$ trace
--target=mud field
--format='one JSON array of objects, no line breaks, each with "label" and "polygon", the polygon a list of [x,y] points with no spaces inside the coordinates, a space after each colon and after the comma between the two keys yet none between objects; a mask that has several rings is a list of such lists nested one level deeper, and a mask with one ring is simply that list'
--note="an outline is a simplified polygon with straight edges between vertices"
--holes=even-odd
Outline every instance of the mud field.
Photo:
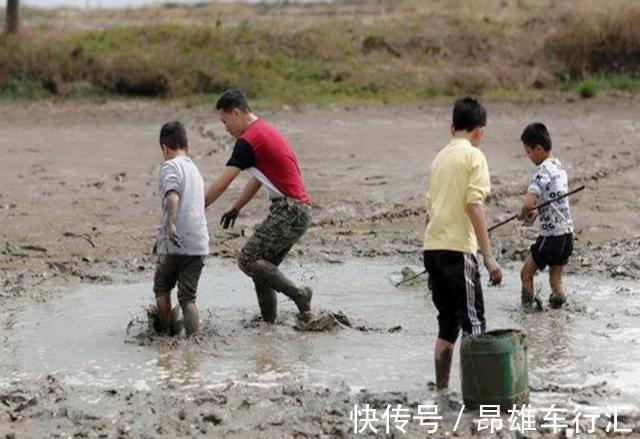
[{"label": "mud field", "polygon": [[[151,302],[152,246],[161,213],[156,180],[161,157],[157,141],[159,126],[171,118],[187,123],[191,154],[209,185],[229,157],[232,142],[210,108],[188,108],[153,102],[119,102],[104,104],[2,104],[0,146],[0,247],[0,435],[11,437],[144,437],[202,435],[219,437],[353,437],[349,413],[355,404],[370,404],[384,411],[388,403],[413,408],[434,398],[432,350],[436,332],[436,314],[423,281],[394,289],[403,266],[419,270],[424,218],[422,204],[429,164],[449,135],[449,106],[257,110],[259,115],[280,127],[297,153],[314,206],[312,228],[286,262],[285,269],[298,281],[313,286],[318,331],[305,331],[284,299],[278,325],[261,325],[251,283],[235,266],[232,258],[267,209],[266,195],[260,193],[241,215],[232,231],[222,231],[217,220],[243,187],[241,180],[207,212],[212,242],[199,293],[204,332],[195,341],[157,339],[147,334],[144,307]],[[531,406],[607,412],[620,407],[619,424],[640,434],[639,330],[640,300],[640,207],[637,202],[639,115],[637,101],[600,98],[594,101],[488,105],[489,122],[483,146],[492,173],[493,193],[487,209],[490,223],[506,218],[517,209],[532,167],[517,140],[524,125],[537,119],[547,123],[553,138],[555,153],[566,165],[573,186],[588,185],[572,202],[577,241],[566,280],[570,303],[566,309],[530,315],[519,312],[518,268],[537,230],[512,223],[491,235],[497,254],[508,273],[502,287],[485,289],[488,328],[523,328],[529,336]],[[465,415],[453,436],[468,437],[474,428],[474,415]],[[440,428],[452,432],[457,413],[446,413]],[[405,437],[426,436],[425,429],[412,422]],[[546,274],[536,278],[543,298],[549,296]],[[460,390],[457,355],[452,374],[452,389]],[[606,418],[600,417],[596,435],[606,435]]]}]

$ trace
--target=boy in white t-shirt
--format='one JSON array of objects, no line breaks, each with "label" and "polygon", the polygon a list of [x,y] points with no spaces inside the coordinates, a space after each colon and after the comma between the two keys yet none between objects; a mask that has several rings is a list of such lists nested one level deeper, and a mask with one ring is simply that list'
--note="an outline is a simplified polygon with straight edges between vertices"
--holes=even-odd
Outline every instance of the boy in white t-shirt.
[{"label": "boy in white t-shirt", "polygon": [[566,301],[562,283],[562,271],[573,251],[573,225],[568,196],[539,209],[537,214],[534,210],[535,206],[562,196],[569,191],[567,174],[561,162],[552,155],[552,142],[547,128],[541,123],[532,123],[526,127],[521,136],[521,141],[530,160],[536,165],[519,218],[521,220],[533,221],[538,214],[539,222],[539,235],[533,245],[521,271],[522,289],[522,304],[525,309],[541,309],[541,300],[535,296],[533,279],[536,272],[549,266],[549,279],[552,292],[548,300],[552,308],[560,308]]},{"label": "boy in white t-shirt", "polygon": [[164,161],[160,169],[159,186],[162,201],[163,215],[156,245],[158,257],[153,285],[158,310],[157,331],[162,334],[174,333],[175,321],[172,322],[171,291],[178,284],[178,300],[183,312],[184,327],[187,337],[197,333],[199,328],[199,317],[195,303],[197,287],[206,256],[209,252],[209,240],[204,207],[204,184],[203,179],[197,168],[188,156],[188,144],[185,127],[179,122],[173,121],[164,124],[161,129],[159,140]]}]

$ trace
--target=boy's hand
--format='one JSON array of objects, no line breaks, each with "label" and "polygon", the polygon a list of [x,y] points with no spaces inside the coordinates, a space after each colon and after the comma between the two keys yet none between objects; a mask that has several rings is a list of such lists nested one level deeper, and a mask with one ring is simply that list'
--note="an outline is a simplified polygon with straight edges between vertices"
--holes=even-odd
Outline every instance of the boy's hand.
[{"label": "boy's hand", "polygon": [[489,272],[491,284],[494,285],[500,285],[502,278],[502,272],[501,268],[493,256],[484,258],[484,263],[487,270]]},{"label": "boy's hand", "polygon": [[536,211],[530,210],[526,207],[523,207],[517,218],[517,220],[522,221],[528,221],[531,216],[534,215],[534,218],[537,214]]},{"label": "boy's hand", "polygon": [[536,211],[531,211],[530,213],[523,218],[523,225],[528,226],[534,224],[535,221],[538,215],[538,212]]},{"label": "boy's hand", "polygon": [[227,229],[234,226],[236,218],[238,217],[239,211],[238,209],[234,208],[232,208],[226,212],[222,215],[220,223],[223,227],[223,229]]},{"label": "boy's hand", "polygon": [[517,218],[518,220],[528,222],[531,215],[537,216],[537,211],[535,207],[538,199],[537,195],[533,193],[528,193],[522,206],[520,213]]},{"label": "boy's hand", "polygon": [[157,238],[154,242],[153,248],[152,251],[152,259],[156,265],[159,261],[158,248],[158,242]]},{"label": "boy's hand", "polygon": [[177,235],[177,230],[175,224],[172,222],[168,222],[166,228],[165,232],[167,239],[169,239],[172,243],[178,247],[180,247],[180,242],[181,238]]}]

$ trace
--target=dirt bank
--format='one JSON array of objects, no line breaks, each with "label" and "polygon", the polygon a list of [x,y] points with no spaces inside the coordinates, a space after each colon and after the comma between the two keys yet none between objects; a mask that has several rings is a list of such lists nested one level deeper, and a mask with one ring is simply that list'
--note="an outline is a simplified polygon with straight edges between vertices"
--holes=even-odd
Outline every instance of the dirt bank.
[{"label": "dirt bank", "polygon": [[1,38],[0,52],[0,97],[35,99],[53,95],[78,97],[111,95],[187,97],[215,95],[232,86],[241,86],[251,97],[266,102],[296,104],[365,101],[392,103],[414,102],[427,97],[465,93],[490,93],[506,96],[548,95],[576,88],[582,96],[591,97],[602,87],[636,95],[640,87],[638,76],[640,8],[634,0],[617,0],[615,9],[596,0],[487,0],[482,2],[431,0],[392,0],[344,1],[326,3],[262,5],[206,3],[189,6],[171,5],[120,11],[87,11],[77,10],[27,11],[21,38]]}]

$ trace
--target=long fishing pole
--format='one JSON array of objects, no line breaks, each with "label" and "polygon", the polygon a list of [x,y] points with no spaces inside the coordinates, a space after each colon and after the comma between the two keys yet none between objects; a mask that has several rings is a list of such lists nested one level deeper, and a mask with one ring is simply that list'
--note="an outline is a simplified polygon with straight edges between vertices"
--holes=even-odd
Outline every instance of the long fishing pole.
[{"label": "long fishing pole", "polygon": [[[552,199],[540,204],[535,206],[532,210],[538,210],[560,200],[585,189],[584,185],[579,187],[556,198]],[[501,226],[506,224],[515,219],[518,218],[519,214],[516,214],[492,226],[487,231],[490,232]]]},{"label": "long fishing pole", "polygon": [[[537,210],[560,200],[585,189],[584,185],[579,187],[558,197],[535,206],[533,210]],[[494,230],[501,226],[506,224],[515,219],[520,215],[514,215],[492,226],[487,230],[489,233]],[[396,287],[415,279],[427,273],[426,269],[421,272],[411,277],[405,279],[395,284]]]}]

